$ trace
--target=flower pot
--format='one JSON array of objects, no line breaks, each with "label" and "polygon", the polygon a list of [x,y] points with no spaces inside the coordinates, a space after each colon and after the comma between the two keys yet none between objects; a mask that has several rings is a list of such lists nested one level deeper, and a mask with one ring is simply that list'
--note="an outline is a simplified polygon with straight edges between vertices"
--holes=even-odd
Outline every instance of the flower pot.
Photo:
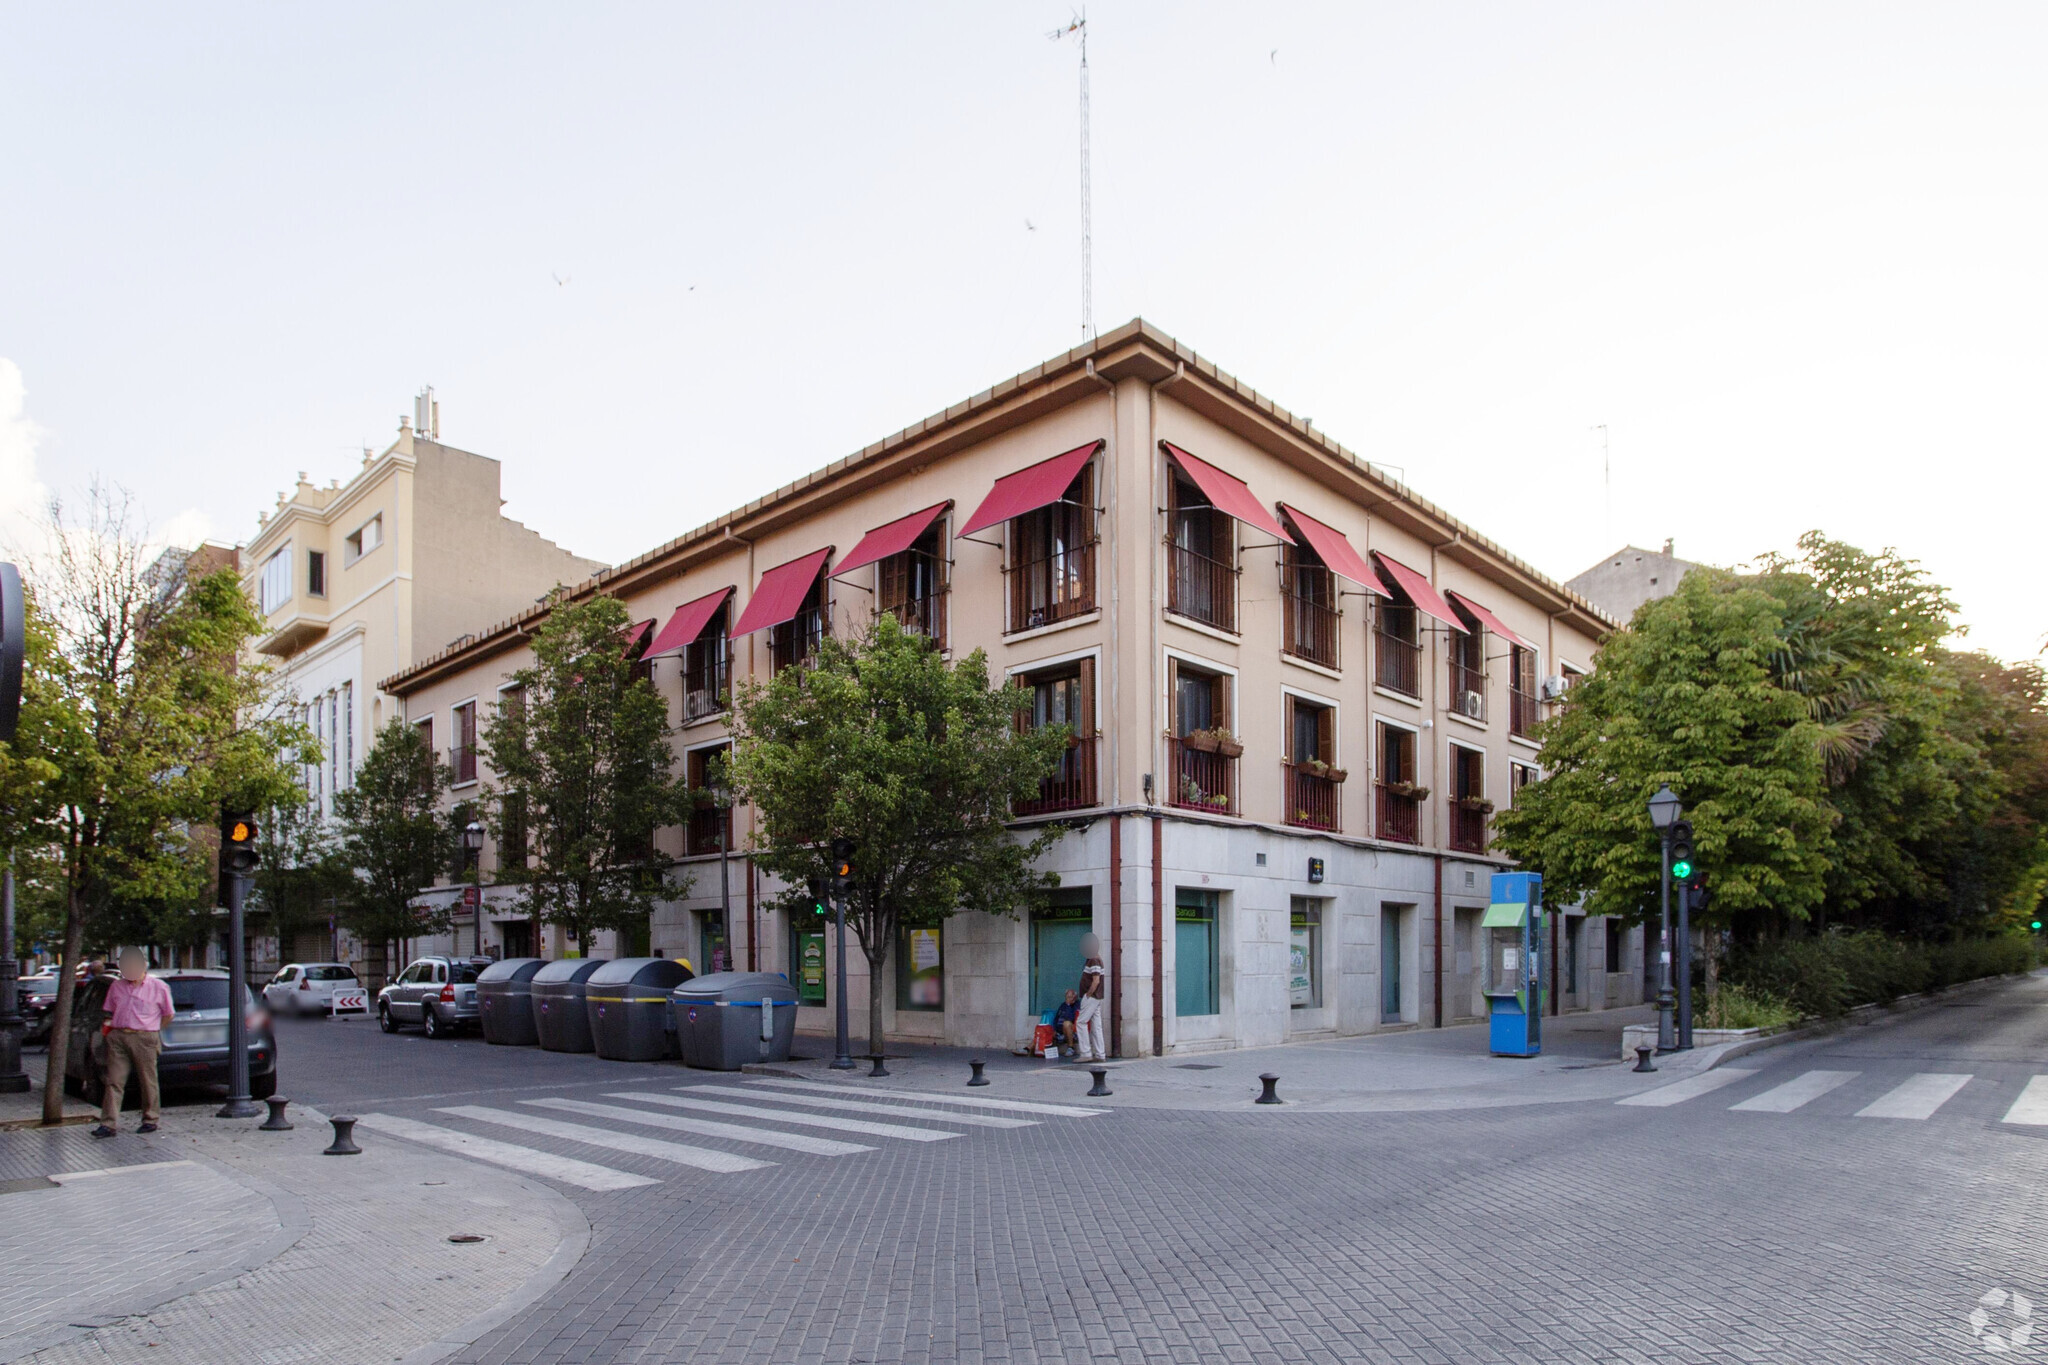
[{"label": "flower pot", "polygon": [[1333,783],[1342,783],[1348,778],[1348,770],[1332,767],[1325,770],[1321,775]]},{"label": "flower pot", "polygon": [[1219,740],[1213,735],[1205,732],[1196,732],[1181,737],[1181,743],[1184,748],[1195,752],[1214,753],[1218,751]]},{"label": "flower pot", "polygon": [[1216,743],[1215,752],[1226,758],[1235,759],[1241,757],[1245,748],[1242,742],[1235,739],[1218,739]]}]

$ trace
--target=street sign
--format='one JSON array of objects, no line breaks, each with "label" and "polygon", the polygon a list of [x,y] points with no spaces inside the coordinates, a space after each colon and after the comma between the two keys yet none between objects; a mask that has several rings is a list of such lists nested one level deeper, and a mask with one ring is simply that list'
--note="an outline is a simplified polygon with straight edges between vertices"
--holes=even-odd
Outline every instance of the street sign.
[{"label": "street sign", "polygon": [[344,990],[336,990],[332,996],[332,1011],[337,1016],[349,1013],[368,1014],[367,993],[362,987]]},{"label": "street sign", "polygon": [[465,908],[473,910],[481,905],[481,889],[473,885],[463,888],[462,903]]}]

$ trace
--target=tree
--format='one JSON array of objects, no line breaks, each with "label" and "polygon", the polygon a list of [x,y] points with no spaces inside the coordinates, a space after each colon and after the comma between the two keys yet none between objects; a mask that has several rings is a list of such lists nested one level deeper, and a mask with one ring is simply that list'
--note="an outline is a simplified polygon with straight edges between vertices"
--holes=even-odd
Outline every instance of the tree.
[{"label": "tree", "polygon": [[0,866],[14,871],[17,888],[16,954],[21,957],[28,946],[41,943],[63,932],[62,891],[56,851],[61,807],[58,757],[79,743],[71,729],[76,715],[60,704],[64,691],[60,674],[65,662],[57,647],[54,626],[38,602],[31,583],[26,581],[26,655],[23,673],[23,702],[16,734],[12,742],[0,742]]},{"label": "tree", "polygon": [[334,831],[309,802],[302,799],[272,807],[259,821],[259,863],[251,885],[248,909],[268,917],[272,933],[276,936],[281,960],[288,960],[295,954],[291,945],[303,930],[326,925],[329,916],[356,884],[337,854]]},{"label": "tree", "polygon": [[[598,930],[642,933],[658,896],[680,894],[687,884],[664,886],[653,846],[654,830],[683,816],[688,788],[674,771],[667,706],[628,653],[628,610],[615,598],[598,596],[554,607],[533,639],[533,663],[512,675],[511,703],[499,706],[480,735],[480,746],[495,776],[486,809],[500,855],[497,879],[520,886],[519,899],[535,918],[562,926],[584,952]],[[513,849],[531,854],[531,864],[501,852]]]},{"label": "tree", "polygon": [[1740,915],[1769,911],[1802,918],[1822,902],[1834,814],[1825,799],[1819,725],[1799,696],[1776,685],[1771,664],[1782,622],[1777,598],[1716,570],[1694,569],[1673,595],[1640,607],[1630,629],[1608,637],[1596,672],[1568,693],[1561,711],[1542,726],[1544,779],[1521,789],[1514,808],[1496,817],[1497,847],[1544,874],[1546,896],[1562,903],[1584,894],[1589,912],[1641,920],[1657,907],[1662,847],[1645,811],[1647,799],[1666,783],[1684,800],[1712,891],[1708,927],[1724,927]]},{"label": "tree", "polygon": [[781,879],[786,906],[804,903],[810,883],[828,876],[830,840],[849,837],[856,844],[846,917],[865,954],[870,972],[869,1048],[883,1049],[882,969],[900,927],[932,927],[960,909],[1011,915],[1058,879],[1032,866],[1065,830],[1054,824],[1024,836],[1008,829],[1011,803],[1034,795],[1067,746],[1065,726],[1023,731],[1018,724],[1029,694],[991,681],[985,656],[979,649],[950,666],[929,641],[884,615],[858,639],[825,639],[815,665],[784,670],[767,684],[745,683],[734,696],[733,791],[760,812],[753,844],[758,864]]},{"label": "tree", "polygon": [[450,778],[415,726],[394,716],[377,735],[349,787],[335,794],[338,859],[352,874],[339,900],[343,921],[358,939],[375,950],[372,975],[387,975],[386,944],[418,933],[445,931],[452,922],[452,909],[425,909],[414,904],[414,897],[446,870],[455,845],[454,830],[439,808]]}]

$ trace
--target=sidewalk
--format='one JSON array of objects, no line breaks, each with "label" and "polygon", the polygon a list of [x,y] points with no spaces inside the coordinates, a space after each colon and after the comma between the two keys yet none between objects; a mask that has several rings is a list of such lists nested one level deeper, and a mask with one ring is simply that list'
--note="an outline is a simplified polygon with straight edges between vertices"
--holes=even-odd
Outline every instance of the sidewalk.
[{"label": "sidewalk", "polygon": [[[169,1108],[159,1135],[135,1135],[135,1113],[125,1114],[120,1137],[95,1141],[86,1126],[0,1131],[0,1283],[9,1287],[0,1315],[0,1362],[150,1361],[158,1365],[212,1365],[221,1361],[428,1362],[458,1350],[553,1287],[579,1260],[590,1236],[587,1222],[571,1202],[538,1180],[360,1133],[360,1156],[324,1157],[332,1129],[314,1112],[294,1109],[292,1133],[260,1133],[257,1120],[218,1120],[208,1104]],[[111,1240],[91,1232],[121,1222],[125,1213],[140,1221]],[[486,1241],[458,1246],[446,1240],[454,1234],[480,1234]]]}]

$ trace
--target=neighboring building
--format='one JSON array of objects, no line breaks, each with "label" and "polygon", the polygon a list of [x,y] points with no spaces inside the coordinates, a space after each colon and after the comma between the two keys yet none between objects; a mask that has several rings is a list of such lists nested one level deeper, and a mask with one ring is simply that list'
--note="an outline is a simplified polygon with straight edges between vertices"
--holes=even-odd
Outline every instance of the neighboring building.
[{"label": "neighboring building", "polygon": [[1667,539],[1661,552],[1627,546],[1564,584],[1567,588],[1593,604],[1618,623],[1627,624],[1641,604],[1674,594],[1682,577],[1696,565],[1674,556],[1674,541]]},{"label": "neighboring building", "polygon": [[[722,701],[733,681],[804,663],[822,633],[853,630],[886,609],[957,654],[984,647],[997,670],[1032,690],[1038,723],[1075,723],[1081,741],[1018,820],[1072,825],[1045,862],[1063,881],[1052,906],[1027,920],[958,914],[940,932],[907,931],[882,984],[891,1035],[979,1046],[1014,1046],[1078,973],[1080,936],[1093,929],[1107,945],[1113,1035],[1123,1052],[1196,1051],[1454,1022],[1481,1016],[1489,875],[1509,865],[1488,849],[1491,810],[1538,773],[1532,726],[1614,623],[1591,605],[1156,330],[1136,320],[577,586],[627,603],[676,726],[679,760],[694,777],[728,740]],[[829,984],[804,968],[831,957],[817,922],[772,911],[769,876],[734,858],[729,923],[720,912],[719,815],[710,809],[655,841],[692,885],[653,916],[651,946],[707,969],[719,961],[788,974],[804,994],[803,1028],[827,1029]],[[547,608],[530,607],[385,680],[411,721],[466,733],[530,654],[528,640]],[[1640,934],[1567,913],[1551,947],[1566,1010],[1638,1001]],[[487,887],[486,947],[507,953],[612,952],[612,942],[534,944],[507,888]],[[870,983],[857,951],[849,1006],[864,1011]]]},{"label": "neighboring building", "polygon": [[[501,513],[500,462],[441,443],[430,389],[416,404],[416,422],[401,422],[397,439],[379,455],[365,449],[362,467],[349,481],[316,488],[302,471],[293,493],[259,518],[261,529],[241,554],[245,580],[267,627],[254,649],[275,661],[322,747],[321,758],[305,770],[308,797],[323,816],[332,814],[334,793],[346,787],[378,729],[400,708],[377,688],[377,681],[445,648],[473,624],[522,610],[561,584],[580,583],[603,565],[570,553]],[[319,944],[285,945],[282,955],[327,958],[336,948],[324,933]],[[448,752],[457,737],[445,732],[432,738],[446,760],[463,761]]]}]

